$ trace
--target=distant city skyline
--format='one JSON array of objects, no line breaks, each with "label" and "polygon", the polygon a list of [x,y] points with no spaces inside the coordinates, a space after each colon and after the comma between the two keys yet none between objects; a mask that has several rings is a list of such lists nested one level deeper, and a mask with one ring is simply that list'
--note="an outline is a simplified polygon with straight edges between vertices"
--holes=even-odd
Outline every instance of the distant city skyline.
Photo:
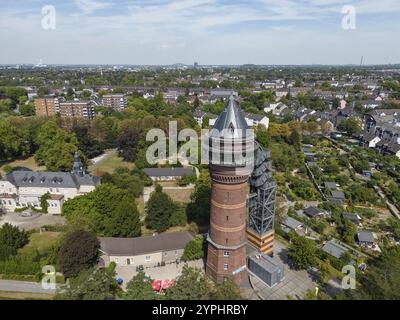
[{"label": "distant city skyline", "polygon": [[[32,0],[18,1],[0,0],[0,39],[2,46],[0,53],[0,64],[36,64],[42,59],[43,64],[167,65],[178,63],[192,65],[195,61],[202,65],[240,65],[245,64],[268,65],[359,65],[363,55],[365,65],[400,63],[400,43],[396,41],[400,27],[400,1],[396,0],[279,0],[129,0],[67,0]],[[355,29],[346,30],[342,26],[343,6],[354,6],[356,14]],[[48,17],[49,11],[42,11],[43,6],[53,6],[55,10],[55,29],[43,28],[43,19]]]}]

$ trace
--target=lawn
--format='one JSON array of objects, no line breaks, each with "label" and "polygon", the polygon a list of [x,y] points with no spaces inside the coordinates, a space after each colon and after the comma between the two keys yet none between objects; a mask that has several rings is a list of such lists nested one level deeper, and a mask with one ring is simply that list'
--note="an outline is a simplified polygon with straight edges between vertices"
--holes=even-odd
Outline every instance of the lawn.
[{"label": "lawn", "polygon": [[194,189],[190,188],[186,189],[168,189],[164,188],[163,191],[164,192],[170,196],[174,201],[185,203],[189,203],[191,201],[190,197]]},{"label": "lawn", "polygon": [[34,171],[43,171],[47,170],[45,166],[40,166],[35,162],[34,155],[30,157],[25,159],[21,159],[15,160],[11,162],[5,163],[0,163],[0,174],[3,175],[5,174],[4,168],[5,166],[18,167],[23,167],[28,168]]},{"label": "lawn", "polygon": [[140,217],[144,217],[145,213],[145,206],[143,196],[141,196],[135,199],[135,200],[140,216]]},{"label": "lawn", "polygon": [[43,232],[41,233],[32,233],[29,238],[29,243],[21,249],[20,250],[21,253],[25,253],[31,250],[36,249],[41,253],[49,249],[58,242],[61,237],[63,233],[59,232]]},{"label": "lawn", "polygon": [[18,292],[0,291],[0,300],[53,300],[54,294],[36,293]]},{"label": "lawn", "polygon": [[106,159],[93,166],[92,171],[94,175],[100,176],[104,173],[113,173],[116,168],[121,167],[125,167],[129,169],[133,169],[135,167],[134,163],[125,161],[120,157],[118,156],[117,152],[113,150],[114,151],[110,151],[110,156]]}]

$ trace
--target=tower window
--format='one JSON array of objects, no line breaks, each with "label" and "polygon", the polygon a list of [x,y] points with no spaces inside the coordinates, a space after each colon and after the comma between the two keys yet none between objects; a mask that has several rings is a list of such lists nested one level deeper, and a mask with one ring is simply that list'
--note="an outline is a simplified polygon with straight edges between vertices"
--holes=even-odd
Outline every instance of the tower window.
[{"label": "tower window", "polygon": [[226,216],[226,221],[229,221],[229,216]]},{"label": "tower window", "polygon": [[230,252],[228,251],[224,251],[224,254],[223,252],[224,257],[229,257],[230,256]]},{"label": "tower window", "polygon": [[224,271],[228,271],[229,266],[227,265],[229,264],[224,264]]}]

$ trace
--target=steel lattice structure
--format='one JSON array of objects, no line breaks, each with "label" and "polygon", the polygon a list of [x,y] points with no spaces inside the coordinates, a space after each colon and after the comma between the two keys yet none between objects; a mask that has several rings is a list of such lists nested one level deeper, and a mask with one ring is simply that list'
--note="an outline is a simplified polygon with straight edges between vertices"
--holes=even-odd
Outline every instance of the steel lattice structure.
[{"label": "steel lattice structure", "polygon": [[255,167],[250,180],[250,194],[248,200],[249,213],[248,228],[257,234],[261,236],[273,230],[274,229],[275,207],[276,193],[277,187],[276,183],[273,179],[271,170],[272,166],[271,154],[270,150],[266,150],[256,142]]}]

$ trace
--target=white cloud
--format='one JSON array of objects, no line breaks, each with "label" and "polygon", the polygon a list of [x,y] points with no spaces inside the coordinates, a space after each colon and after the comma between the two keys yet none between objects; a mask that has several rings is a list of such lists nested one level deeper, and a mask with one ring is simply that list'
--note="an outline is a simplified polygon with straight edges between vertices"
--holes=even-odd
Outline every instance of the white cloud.
[{"label": "white cloud", "polygon": [[100,2],[93,0],[73,0],[74,2],[84,13],[89,14],[95,12],[95,11],[104,9],[112,7],[113,5],[112,3],[108,3]]},{"label": "white cloud", "polygon": [[[131,63],[156,64],[198,61],[211,64],[250,63],[294,63],[352,63],[364,54],[370,63],[395,62],[399,58],[400,44],[395,41],[400,25],[400,20],[388,14],[400,11],[400,0],[305,0],[254,0],[247,3],[242,2],[211,0],[148,0],[143,1],[129,0],[112,4],[112,0],[75,0],[67,6],[57,7],[57,29],[51,33],[40,28],[40,10],[15,5],[10,9],[0,12],[0,42],[8,44],[0,49],[0,63],[10,63],[36,62],[42,57],[45,63]],[[341,9],[343,4],[355,5],[358,15],[367,19],[358,19],[357,31],[345,32],[341,27]],[[376,18],[368,15],[379,13]],[[107,8],[111,10],[100,11]]]}]

